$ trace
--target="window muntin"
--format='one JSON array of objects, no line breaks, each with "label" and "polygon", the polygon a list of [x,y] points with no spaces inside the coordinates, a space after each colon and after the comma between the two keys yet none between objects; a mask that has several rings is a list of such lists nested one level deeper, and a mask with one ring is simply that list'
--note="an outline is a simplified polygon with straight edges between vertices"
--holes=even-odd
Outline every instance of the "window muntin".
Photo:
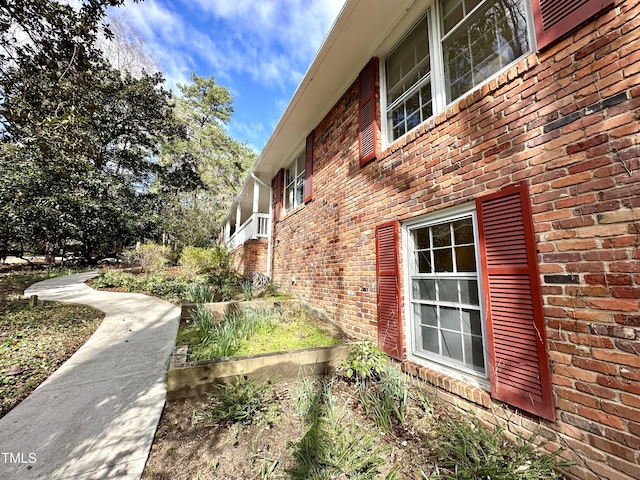
[{"label": "window muntin", "polygon": [[410,228],[412,265],[411,272],[411,312],[413,317],[414,345],[415,353],[476,374],[486,375],[485,352],[479,290],[479,281],[477,269],[476,242],[473,214],[467,214],[454,219],[424,224]]},{"label": "window muntin", "polygon": [[387,139],[393,141],[405,134],[458,98],[528,52],[531,48],[527,22],[528,18],[526,0],[438,0],[438,4],[429,9],[426,14],[410,31],[385,59]]},{"label": "window muntin", "polygon": [[466,0],[455,2],[441,0],[443,12],[443,30],[445,34],[442,41],[447,99],[447,103],[459,97],[529,51],[529,43],[524,2],[520,0],[487,0],[476,11],[472,10],[481,2]]},{"label": "window muntin", "polygon": [[284,191],[285,199],[285,212],[289,212],[304,203],[304,188],[305,166],[305,158],[304,153],[301,153],[285,171],[285,187]]}]

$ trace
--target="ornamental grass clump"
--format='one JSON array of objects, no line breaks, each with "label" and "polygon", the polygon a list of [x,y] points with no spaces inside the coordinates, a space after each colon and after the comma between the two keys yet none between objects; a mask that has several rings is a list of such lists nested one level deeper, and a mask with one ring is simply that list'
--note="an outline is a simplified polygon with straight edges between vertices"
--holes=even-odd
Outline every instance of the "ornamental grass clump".
[{"label": "ornamental grass clump", "polygon": [[220,424],[237,424],[245,426],[255,423],[262,422],[272,425],[277,422],[280,412],[279,405],[273,397],[275,383],[272,379],[262,383],[239,375],[234,382],[218,384],[213,386],[213,390],[209,395],[210,403],[206,408],[194,410],[192,416],[192,427],[199,423]]},{"label": "ornamental grass clump", "polygon": [[429,445],[432,453],[430,459],[435,466],[432,475],[426,478],[437,480],[555,480],[564,478],[556,470],[570,464],[558,459],[559,451],[552,454],[537,454],[544,444],[535,445],[533,439],[529,440],[520,439],[515,444],[504,439],[504,429],[489,430],[476,418],[452,417],[438,424]]},{"label": "ornamental grass clump", "polygon": [[199,323],[195,325],[203,325],[202,333],[197,336],[202,339],[199,345],[195,346],[190,353],[190,360],[204,360],[215,359],[233,356],[243,342],[252,336],[261,332],[267,332],[275,328],[279,321],[278,316],[269,310],[257,310],[247,309],[239,313],[227,314],[222,322],[214,323],[212,313],[207,314],[208,309],[204,307],[198,307],[193,315],[192,319],[195,324],[197,318]]},{"label": "ornamental grass clump", "polygon": [[[330,382],[312,382],[305,380],[299,389],[296,407],[305,431],[300,441],[288,443],[292,450],[293,464],[286,470],[291,480],[322,480],[332,478],[366,479],[377,478],[384,463],[384,459],[389,450],[387,446],[376,446],[376,433],[369,431],[363,432],[348,415],[346,405],[337,405]],[[394,478],[399,468],[395,468],[386,478]]]}]

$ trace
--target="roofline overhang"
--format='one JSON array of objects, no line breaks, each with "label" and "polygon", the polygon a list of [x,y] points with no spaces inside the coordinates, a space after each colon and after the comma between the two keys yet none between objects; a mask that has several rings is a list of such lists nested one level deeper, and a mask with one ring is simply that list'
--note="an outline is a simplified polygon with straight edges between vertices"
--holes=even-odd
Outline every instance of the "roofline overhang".
[{"label": "roofline overhang", "polygon": [[[252,168],[250,173],[270,180],[278,171],[289,163],[306,137],[320,122],[357,78],[359,73],[371,58],[391,45],[383,45],[384,40],[394,36],[390,34],[397,29],[401,35],[424,13],[429,0],[347,0],[320,47],[315,57]],[[249,174],[223,221],[227,221],[252,179]]]}]

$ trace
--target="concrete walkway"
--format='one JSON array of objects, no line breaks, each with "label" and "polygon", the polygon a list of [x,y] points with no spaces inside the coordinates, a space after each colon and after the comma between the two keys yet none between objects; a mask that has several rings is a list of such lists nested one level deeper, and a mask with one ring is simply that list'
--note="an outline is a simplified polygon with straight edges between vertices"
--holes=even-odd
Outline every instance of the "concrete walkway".
[{"label": "concrete walkway", "polygon": [[97,331],[77,352],[20,404],[0,420],[0,479],[23,480],[34,478],[53,479],[140,479],[164,405],[166,393],[165,378],[179,323],[180,309],[170,303],[145,295],[94,291],[83,283],[97,273],[85,273],[50,279],[31,286],[25,292],[25,296],[36,295],[41,299],[90,305],[105,312],[106,316]]}]

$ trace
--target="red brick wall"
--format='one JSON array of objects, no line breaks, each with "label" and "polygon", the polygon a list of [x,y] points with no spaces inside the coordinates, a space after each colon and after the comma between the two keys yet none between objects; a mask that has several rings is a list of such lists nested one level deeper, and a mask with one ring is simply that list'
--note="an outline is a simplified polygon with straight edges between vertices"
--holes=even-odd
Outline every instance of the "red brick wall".
[{"label": "red brick wall", "polygon": [[242,275],[247,278],[253,273],[258,272],[266,275],[267,271],[267,259],[268,243],[266,239],[252,239],[237,248],[234,253],[234,263]]},{"label": "red brick wall", "polygon": [[277,282],[291,287],[296,295],[321,309],[348,332],[362,338],[376,339],[375,225],[393,219],[403,221],[468,201],[506,186],[524,181],[530,189],[558,420],[554,423],[512,414],[506,406],[494,403],[486,393],[406,361],[404,368],[441,386],[459,407],[475,411],[492,423],[511,421],[511,432],[539,432],[551,440],[548,448],[566,448],[565,456],[577,462],[570,472],[577,478],[640,479],[640,141],[640,1],[616,1],[617,7],[544,52],[531,55],[380,153],[377,160],[361,168],[358,163],[357,117],[358,89],[355,82],[315,129],[314,201],[282,217],[274,226],[273,274]]}]

